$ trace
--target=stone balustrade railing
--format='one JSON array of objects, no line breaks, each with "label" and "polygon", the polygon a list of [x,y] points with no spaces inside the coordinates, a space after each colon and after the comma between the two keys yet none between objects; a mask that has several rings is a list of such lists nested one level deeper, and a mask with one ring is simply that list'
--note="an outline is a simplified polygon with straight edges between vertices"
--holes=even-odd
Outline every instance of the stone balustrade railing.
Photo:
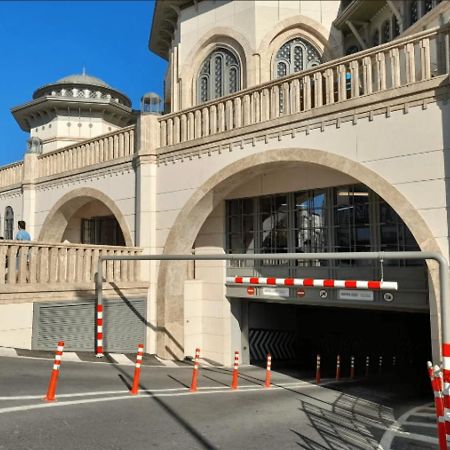
[{"label": "stone balustrade railing", "polygon": [[107,134],[73,145],[38,156],[38,178],[51,176],[70,171],[84,168],[93,165],[119,159],[133,155],[135,151],[135,126],[133,125],[108,134]]},{"label": "stone balustrade railing", "polygon": [[[126,255],[136,255],[142,253],[141,249],[132,247],[103,246],[76,244],[6,241],[1,241],[0,246],[0,285],[36,285],[49,284],[53,285],[64,284],[68,286],[82,284],[94,284],[99,256]],[[103,272],[106,282],[132,282],[139,281],[139,261],[103,261]]]},{"label": "stone balustrade railing", "polygon": [[0,189],[7,186],[11,186],[16,184],[21,183],[23,174],[23,162],[18,162],[0,168]]},{"label": "stone balustrade railing", "polygon": [[161,117],[160,122],[160,146],[164,147],[179,144],[200,138],[211,136],[293,114],[305,112],[326,106],[424,81],[437,75],[449,74],[449,25],[422,32],[409,36],[345,57],[328,62],[309,70],[304,71],[244,90],[234,94],[188,109]]}]

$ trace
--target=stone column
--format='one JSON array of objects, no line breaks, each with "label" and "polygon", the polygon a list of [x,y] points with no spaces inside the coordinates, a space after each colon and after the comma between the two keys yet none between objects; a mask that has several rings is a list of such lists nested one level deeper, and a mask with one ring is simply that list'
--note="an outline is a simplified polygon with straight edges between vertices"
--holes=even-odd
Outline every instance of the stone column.
[{"label": "stone column", "polygon": [[[136,175],[136,182],[135,227],[136,233],[135,244],[143,249],[143,254],[154,254],[158,251],[155,247],[156,238],[156,153],[159,146],[159,127],[158,116],[151,114],[142,114],[138,120],[136,132],[136,155],[135,159]],[[150,280],[147,301],[147,318],[148,326],[147,331],[146,352],[156,353],[157,326],[156,319],[156,300],[157,262],[141,262],[141,280]]]},{"label": "stone column", "polygon": [[28,230],[33,240],[37,238],[35,226],[35,181],[37,177],[38,163],[38,153],[26,153],[24,157],[22,187],[22,215],[20,219],[22,219],[26,222]]}]

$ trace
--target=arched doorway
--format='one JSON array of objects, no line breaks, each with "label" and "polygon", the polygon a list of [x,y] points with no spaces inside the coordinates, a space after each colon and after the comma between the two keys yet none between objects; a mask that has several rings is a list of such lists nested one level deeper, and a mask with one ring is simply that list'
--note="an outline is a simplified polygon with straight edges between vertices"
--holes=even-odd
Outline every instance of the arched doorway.
[{"label": "arched doorway", "polygon": [[40,232],[39,241],[60,242],[67,241],[73,243],[80,243],[96,245],[122,245],[133,246],[133,241],[127,223],[122,213],[112,200],[100,191],[90,188],[80,188],[66,194],[56,203],[48,214]]},{"label": "arched doorway", "polygon": [[[303,149],[280,149],[249,156],[224,168],[200,187],[181,211],[169,235],[165,249],[165,254],[178,254],[190,252],[201,230],[208,218],[243,181],[276,170],[297,168],[300,173],[307,174],[306,166],[315,167],[325,172],[330,169],[339,174],[352,174],[354,181],[367,187],[390,205],[410,230],[421,250],[439,251],[438,246],[425,222],[410,202],[396,189],[380,176],[361,164],[333,154],[317,150]],[[175,262],[161,263],[158,284],[158,324],[165,330],[159,335],[158,350],[163,355],[168,347],[175,354],[181,350],[173,344],[183,342],[184,302],[183,290],[186,270],[183,264]],[[433,279],[435,273],[431,271],[430,300],[431,330],[434,352],[438,351],[438,318]],[[224,327],[228,326],[225,322],[232,320],[230,311],[230,317],[224,318]],[[230,339],[230,332],[223,335],[223,339]]]}]

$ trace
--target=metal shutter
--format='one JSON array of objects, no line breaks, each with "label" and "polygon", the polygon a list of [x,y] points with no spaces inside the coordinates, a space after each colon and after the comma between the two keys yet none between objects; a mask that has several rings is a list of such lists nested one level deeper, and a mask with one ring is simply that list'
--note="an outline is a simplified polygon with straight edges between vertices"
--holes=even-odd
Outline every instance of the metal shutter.
[{"label": "metal shutter", "polygon": [[[64,340],[66,351],[94,351],[95,341],[95,302],[75,302],[55,303],[35,303],[34,308],[33,338],[32,345],[35,350],[54,350],[58,340]],[[145,342],[146,321],[145,317],[146,307],[145,299],[129,299],[125,300],[104,300],[104,352],[136,352],[137,344]]]}]

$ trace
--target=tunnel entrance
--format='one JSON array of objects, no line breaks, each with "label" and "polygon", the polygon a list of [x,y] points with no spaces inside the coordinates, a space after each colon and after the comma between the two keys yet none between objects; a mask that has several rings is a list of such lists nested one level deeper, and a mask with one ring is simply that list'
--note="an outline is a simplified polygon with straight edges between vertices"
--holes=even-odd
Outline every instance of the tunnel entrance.
[{"label": "tunnel entrance", "polygon": [[312,372],[315,367],[316,355],[320,353],[322,362],[322,373],[326,376],[334,376],[336,368],[336,355],[341,355],[342,376],[349,376],[351,355],[355,357],[356,375],[364,373],[366,357],[370,357],[370,373],[378,373],[380,355],[382,359],[382,372],[403,370],[408,367],[423,372],[426,362],[431,359],[430,318],[429,314],[423,313],[335,307],[323,307],[303,305],[290,305],[260,302],[248,302],[248,341],[251,364],[264,365],[266,354],[270,352],[273,356],[273,368],[284,368],[289,367]]}]

